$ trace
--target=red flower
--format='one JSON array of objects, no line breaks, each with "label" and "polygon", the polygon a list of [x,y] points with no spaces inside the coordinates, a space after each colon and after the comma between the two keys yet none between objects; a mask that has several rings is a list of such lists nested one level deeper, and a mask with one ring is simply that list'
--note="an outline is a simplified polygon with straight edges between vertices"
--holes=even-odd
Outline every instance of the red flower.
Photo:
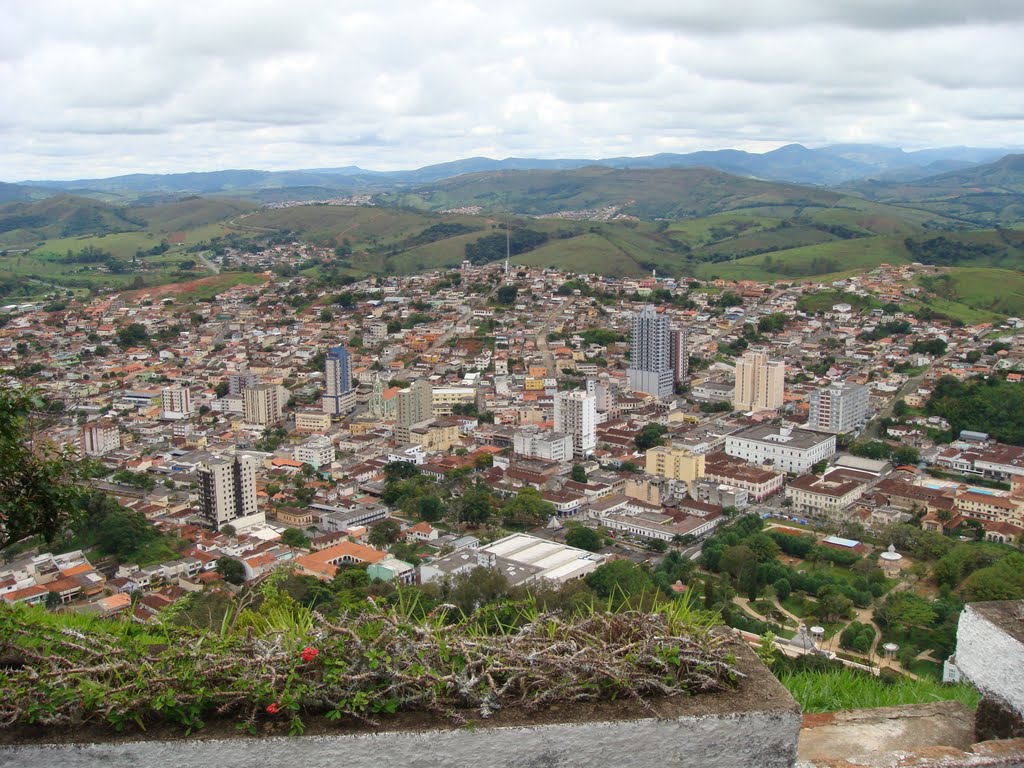
[{"label": "red flower", "polygon": [[273,702],[266,707],[266,711],[271,714],[276,714],[280,711],[280,707],[278,702]]},{"label": "red flower", "polygon": [[302,650],[300,655],[301,659],[305,662],[310,662],[319,654],[319,650],[315,648],[311,647],[307,647]]}]

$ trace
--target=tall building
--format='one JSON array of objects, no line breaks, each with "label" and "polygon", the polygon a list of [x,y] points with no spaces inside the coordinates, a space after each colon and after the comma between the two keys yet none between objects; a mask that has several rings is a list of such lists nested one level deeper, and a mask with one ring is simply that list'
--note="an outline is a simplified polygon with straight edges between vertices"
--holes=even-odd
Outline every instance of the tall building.
[{"label": "tall building", "polygon": [[645,471],[649,474],[664,477],[687,484],[688,490],[692,491],[694,482],[705,475],[705,455],[701,453],[695,453],[689,449],[670,446],[657,446],[647,450],[645,457]]},{"label": "tall building", "polygon": [[264,384],[243,390],[243,418],[246,423],[263,426],[275,424],[283,420],[283,410],[288,398],[287,390],[279,384]]},{"label": "tall building", "polygon": [[344,347],[334,347],[329,349],[325,362],[326,387],[322,402],[324,412],[330,414],[332,418],[337,419],[350,412],[355,406],[355,401],[352,384],[350,356],[348,350]]},{"label": "tall building", "polygon": [[247,527],[265,522],[264,513],[257,509],[255,459],[240,454],[230,458],[214,458],[199,465],[198,469],[201,510],[211,527],[219,528],[226,524],[230,524],[237,528]]},{"label": "tall building", "polygon": [[648,305],[633,315],[631,331],[630,366],[627,372],[629,385],[632,390],[643,392],[659,398],[667,398],[673,394],[673,371],[671,365],[668,320],[663,314],[658,313],[653,305]]},{"label": "tall building", "polygon": [[405,443],[410,442],[410,427],[433,417],[433,389],[428,380],[421,379],[412,383],[410,387],[399,392],[397,398],[395,437],[398,442]]},{"label": "tall building", "polygon": [[676,384],[684,382],[688,372],[688,333],[686,327],[670,328],[669,339],[670,365],[672,369],[674,382]]},{"label": "tall building", "polygon": [[184,419],[192,414],[193,408],[190,389],[181,385],[163,388],[161,392],[162,419]]},{"label": "tall building", "polygon": [[119,430],[116,424],[110,421],[104,420],[90,422],[83,425],[82,448],[85,454],[91,456],[99,456],[121,447],[121,439]]},{"label": "tall building", "polygon": [[513,439],[514,453],[529,458],[537,458],[550,461],[569,461],[573,455],[573,439],[568,435],[541,429],[536,426],[527,426],[514,432]]},{"label": "tall building", "polygon": [[596,448],[596,427],[597,421],[596,396],[583,391],[567,391],[556,393],[554,403],[554,432],[567,434],[572,438],[573,455],[578,458],[583,458]]},{"label": "tall building", "polygon": [[738,411],[778,410],[782,405],[784,392],[784,361],[770,361],[765,353],[749,351],[737,362],[735,390],[733,397],[733,408]]},{"label": "tall building", "polygon": [[811,393],[809,418],[807,425],[810,429],[840,434],[850,432],[867,422],[869,403],[869,393],[866,387],[848,382],[836,382]]},{"label": "tall building", "polygon": [[260,382],[259,376],[246,370],[242,370],[228,375],[228,396],[233,396],[240,395],[245,389],[257,386]]}]

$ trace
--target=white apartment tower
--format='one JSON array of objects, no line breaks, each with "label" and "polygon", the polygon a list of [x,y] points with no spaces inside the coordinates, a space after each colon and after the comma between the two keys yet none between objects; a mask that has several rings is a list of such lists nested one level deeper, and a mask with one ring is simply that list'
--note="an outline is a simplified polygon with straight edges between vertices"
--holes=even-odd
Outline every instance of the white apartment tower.
[{"label": "white apartment tower", "polygon": [[848,382],[835,382],[826,387],[814,391],[810,397],[810,408],[807,426],[811,429],[838,434],[851,432],[867,421],[869,405],[869,393],[866,387]]},{"label": "white apartment tower", "polygon": [[765,353],[749,351],[737,362],[735,389],[733,399],[733,408],[738,411],[776,410],[782,407],[784,391],[784,361],[770,361]]},{"label": "white apartment tower", "polygon": [[400,391],[397,396],[395,437],[400,442],[410,442],[410,429],[413,425],[433,417],[433,388],[429,381],[421,379],[412,383],[410,387]]},{"label": "white apartment tower", "polygon": [[201,510],[211,527],[218,528],[229,523],[237,529],[265,523],[264,513],[258,510],[256,496],[256,477],[255,470],[256,460],[248,456],[239,455],[231,458],[215,458],[199,465],[198,470]]},{"label": "white apartment tower", "polygon": [[288,397],[287,390],[279,384],[263,384],[243,390],[243,418],[246,423],[262,426],[274,425],[283,419],[283,411]]},{"label": "white apartment tower", "polygon": [[121,447],[121,438],[117,425],[110,421],[103,420],[83,424],[82,448],[85,455],[99,456]]},{"label": "white apartment tower", "polygon": [[657,311],[653,305],[648,305],[633,315],[631,331],[630,366],[626,372],[631,390],[643,392],[659,398],[669,398],[674,391],[670,349],[670,336],[667,317]]},{"label": "white apartment tower", "polygon": [[162,419],[176,420],[188,418],[193,412],[191,392],[188,387],[180,386],[170,386],[162,389],[161,394]]},{"label": "white apartment tower", "polygon": [[583,458],[596,448],[596,427],[597,421],[596,396],[583,391],[568,391],[556,393],[554,403],[554,432],[567,434],[572,438],[573,455],[578,458]]}]

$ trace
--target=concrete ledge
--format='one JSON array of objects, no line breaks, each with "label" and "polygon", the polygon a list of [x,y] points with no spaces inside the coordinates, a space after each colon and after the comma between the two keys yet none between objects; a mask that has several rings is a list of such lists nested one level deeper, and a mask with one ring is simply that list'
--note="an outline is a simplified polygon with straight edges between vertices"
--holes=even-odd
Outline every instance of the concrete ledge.
[{"label": "concrete ledge", "polygon": [[222,768],[297,766],[304,768],[379,768],[396,765],[411,768],[557,768],[563,766],[605,765],[620,768],[676,765],[706,768],[788,768],[794,764],[801,717],[797,703],[743,643],[733,643],[731,649],[746,676],[737,691],[664,700],[645,705],[635,702],[606,702],[537,713],[505,712],[492,720],[477,720],[474,728],[455,728],[419,717],[417,726],[392,723],[376,732],[330,729],[323,724],[310,724],[317,734],[297,737],[244,737],[230,727],[213,728],[189,739],[165,732],[112,739],[92,739],[80,734],[43,734],[32,740],[0,738],[0,764],[28,768],[177,768],[195,765]]},{"label": "concrete ledge", "polygon": [[798,763],[795,768],[907,768],[911,766],[917,768],[1024,768],[1024,738],[1015,740],[983,742],[975,745],[968,751],[947,747],[929,747],[911,751],[899,751],[859,758],[835,759]]}]

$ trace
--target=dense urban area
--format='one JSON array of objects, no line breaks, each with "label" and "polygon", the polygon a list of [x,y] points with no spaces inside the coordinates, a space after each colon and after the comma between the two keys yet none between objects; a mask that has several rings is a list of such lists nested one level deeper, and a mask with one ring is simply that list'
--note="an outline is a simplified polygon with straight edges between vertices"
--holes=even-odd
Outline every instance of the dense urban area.
[{"label": "dense urban area", "polygon": [[814,663],[902,673],[923,685],[956,681],[956,623],[965,601],[1024,598],[1024,320],[966,325],[911,306],[921,280],[942,280],[940,269],[919,264],[884,265],[841,280],[751,281],[608,277],[494,262],[400,277],[300,276],[295,267],[332,258],[332,251],[297,241],[253,251],[225,249],[222,264],[248,268],[261,278],[200,297],[167,286],[3,306],[0,339],[5,405],[26,442],[49,448],[57,478],[77,483],[63,528],[6,525],[0,594],[7,605],[36,605],[51,611],[219,629],[251,595],[274,595],[247,619],[286,605],[331,617],[374,601],[466,615],[490,605],[498,627],[523,600],[561,611],[597,602],[632,607],[673,600],[714,612],[760,650],[796,660],[776,672],[795,692]]}]

